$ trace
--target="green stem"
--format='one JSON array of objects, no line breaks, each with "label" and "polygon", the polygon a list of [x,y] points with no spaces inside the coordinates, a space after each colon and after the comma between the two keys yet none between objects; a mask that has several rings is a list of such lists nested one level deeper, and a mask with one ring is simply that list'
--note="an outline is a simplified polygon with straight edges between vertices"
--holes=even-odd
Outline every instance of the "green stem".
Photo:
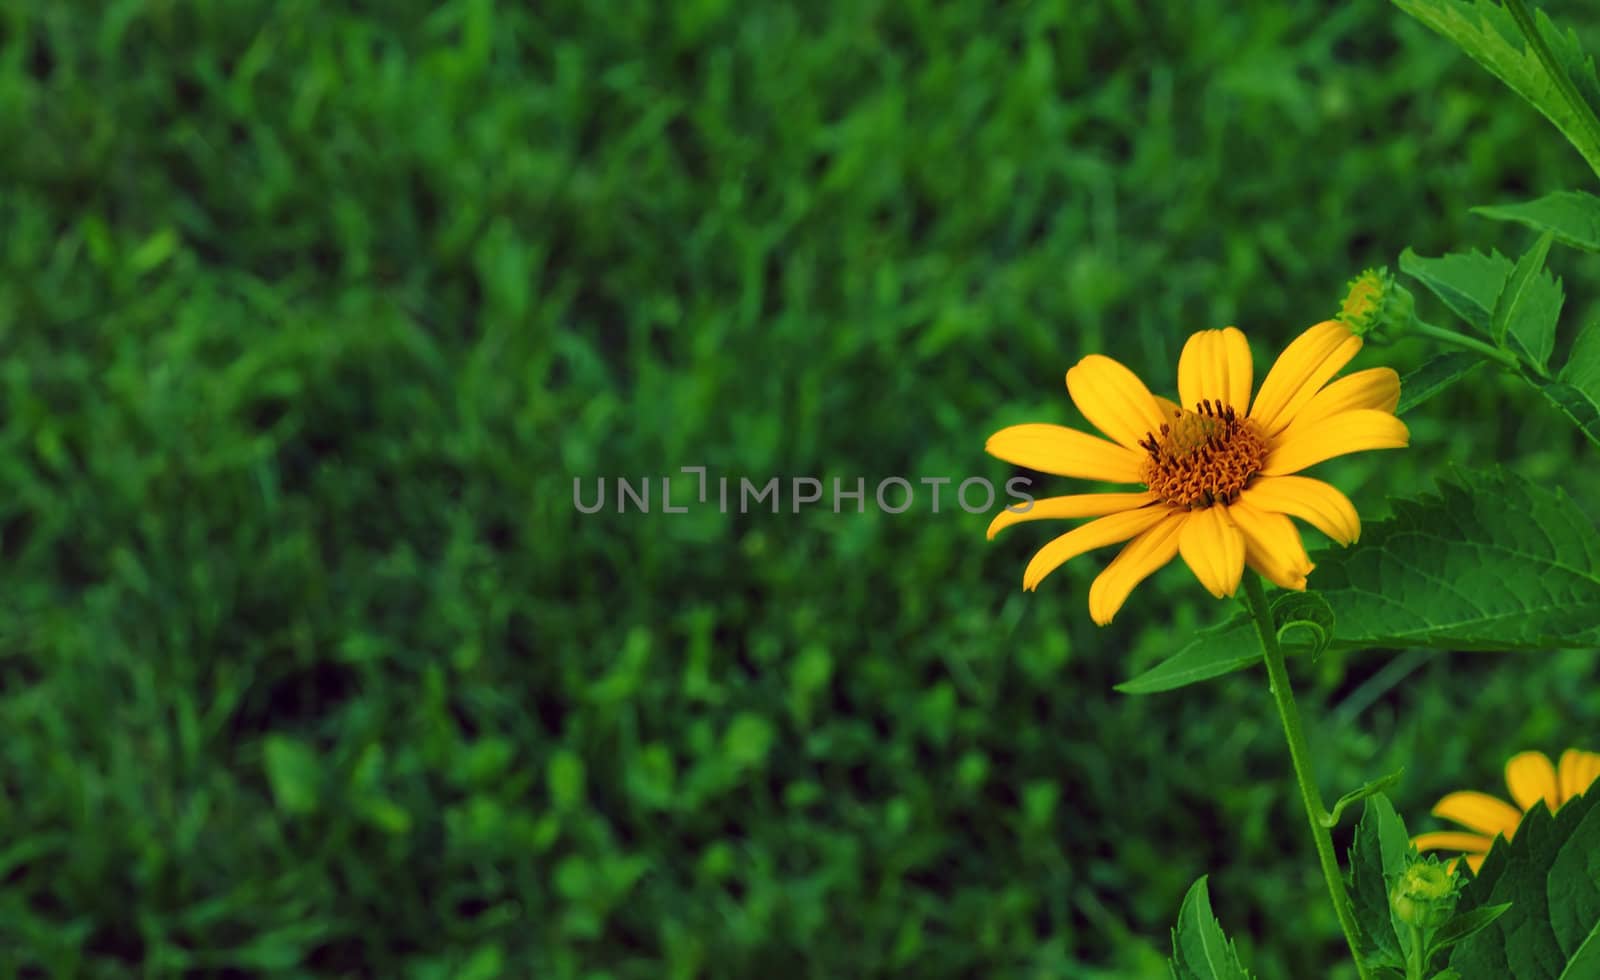
[{"label": "green stem", "polygon": [[1412,321],[1411,329],[1418,334],[1432,338],[1448,344],[1479,353],[1512,369],[1520,369],[1521,361],[1511,352],[1490,345],[1475,338],[1444,328],[1433,325],[1414,317]]},{"label": "green stem", "polygon": [[1410,949],[1407,959],[1407,980],[1424,980],[1423,963],[1423,952],[1424,938],[1422,930],[1416,925],[1409,925]]},{"label": "green stem", "polygon": [[1361,955],[1358,927],[1338,864],[1329,829],[1322,824],[1327,812],[1317,789],[1311,767],[1310,754],[1291,687],[1283,653],[1261,581],[1255,574],[1247,574],[1244,581],[1246,601],[1262,646],[1271,689],[1282,724],[1311,833],[1335,911],[1362,980],[1368,980],[1371,976]]},{"label": "green stem", "polygon": [[1523,0],[1505,0],[1506,7],[1575,118],[1578,132],[1567,134],[1594,171],[1600,176],[1600,121],[1548,46]]}]

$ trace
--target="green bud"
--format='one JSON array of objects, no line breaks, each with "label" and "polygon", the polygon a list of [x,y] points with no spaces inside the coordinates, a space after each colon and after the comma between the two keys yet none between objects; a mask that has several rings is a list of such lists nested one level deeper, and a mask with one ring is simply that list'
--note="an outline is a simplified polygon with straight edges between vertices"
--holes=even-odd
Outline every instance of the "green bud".
[{"label": "green bud", "polygon": [[1438,927],[1450,918],[1456,906],[1459,878],[1449,865],[1439,863],[1436,857],[1431,855],[1425,860],[1417,857],[1397,878],[1390,891],[1390,899],[1394,912],[1401,922],[1426,930]]},{"label": "green bud", "polygon": [[1345,297],[1335,318],[1359,336],[1375,334],[1375,339],[1387,339],[1389,335],[1402,333],[1411,323],[1414,313],[1414,299],[1409,291],[1399,284],[1385,267],[1367,269],[1348,283]]}]

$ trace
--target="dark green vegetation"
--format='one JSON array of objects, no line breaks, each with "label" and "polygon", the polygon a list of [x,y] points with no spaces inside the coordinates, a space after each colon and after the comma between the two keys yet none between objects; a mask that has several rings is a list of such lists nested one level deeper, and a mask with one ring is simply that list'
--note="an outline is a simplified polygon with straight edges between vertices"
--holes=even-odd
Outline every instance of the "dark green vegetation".
[{"label": "dark green vegetation", "polygon": [[[1110,691],[1225,614],[1179,565],[1149,581],[1105,630],[1089,623],[1084,593],[1105,555],[1078,560],[1024,596],[1021,567],[1054,528],[1020,527],[987,545],[984,518],[920,499],[906,514],[765,513],[577,514],[572,478],[657,476],[693,464],[736,479],[1010,476],[981,446],[1002,424],[1075,420],[1061,373],[1084,352],[1106,351],[1169,391],[1187,332],[1234,322],[1250,332],[1260,366],[1301,328],[1334,312],[1345,279],[1364,266],[1475,244],[1520,254],[1531,234],[1467,212],[1585,183],[1586,166],[1541,120],[1437,36],[1382,5],[1188,4],[918,3],[502,5],[62,4],[30,0],[0,18],[0,348],[5,352],[0,561],[0,970],[40,976],[712,977],[1162,977],[1169,928],[1188,885],[1207,871],[1213,908],[1261,977],[1323,977],[1342,956],[1259,672],[1148,699]],[[1416,831],[1448,788],[1496,789],[1506,755],[1584,743],[1600,722],[1591,655],[1366,652],[1295,664],[1328,797],[1404,764],[1409,776],[1390,792]],[[1506,464],[1592,501],[1594,454],[1537,394],[1483,370],[1410,416],[1414,448],[1325,466],[1371,519],[1454,461]],[[1595,262],[1561,253],[1570,317],[1591,315]],[[1414,368],[1436,349],[1413,339],[1356,362]],[[1581,4],[1550,5],[1570,25]]]}]

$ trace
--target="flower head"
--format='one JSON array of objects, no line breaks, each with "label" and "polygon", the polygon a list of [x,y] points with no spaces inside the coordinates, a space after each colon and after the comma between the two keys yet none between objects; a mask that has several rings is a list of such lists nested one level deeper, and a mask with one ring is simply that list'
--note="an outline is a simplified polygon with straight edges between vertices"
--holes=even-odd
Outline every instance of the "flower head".
[{"label": "flower head", "polygon": [[1400,382],[1392,368],[1372,368],[1330,382],[1361,348],[1363,340],[1342,323],[1326,321],[1309,328],[1283,351],[1254,395],[1251,352],[1244,334],[1234,327],[1196,332],[1187,342],[1178,362],[1178,403],[1156,396],[1128,369],[1108,356],[1088,355],[1066,373],[1066,386],[1075,405],[1109,440],[1058,425],[1028,424],[1006,427],[989,438],[985,450],[1002,460],[1051,474],[1144,486],[1139,491],[1071,495],[1038,500],[1023,509],[1006,508],[989,524],[988,537],[1013,524],[1049,518],[1096,518],[1047,543],[1023,572],[1028,591],[1071,558],[1097,548],[1129,542],[1090,586],[1090,616],[1100,625],[1108,624],[1136,585],[1179,554],[1208,591],[1219,597],[1235,593],[1246,563],[1282,588],[1303,590],[1312,567],[1291,516],[1303,519],[1343,545],[1359,536],[1359,517],[1349,499],[1328,483],[1293,474],[1327,459],[1358,451],[1406,446],[1409,431],[1394,415]]},{"label": "flower head", "polygon": [[1398,875],[1390,891],[1391,907],[1401,922],[1424,929],[1436,928],[1449,919],[1457,903],[1458,892],[1461,881],[1451,866],[1439,863],[1431,854],[1426,860],[1413,853],[1405,870]]},{"label": "flower head", "polygon": [[1391,331],[1397,334],[1410,325],[1414,310],[1414,300],[1410,293],[1394,279],[1387,268],[1368,268],[1348,283],[1346,295],[1335,319],[1343,323],[1360,337],[1376,331],[1380,337]]},{"label": "flower head", "polygon": [[1542,800],[1552,813],[1570,800],[1583,794],[1600,776],[1600,754],[1568,748],[1556,767],[1543,752],[1526,751],[1512,757],[1505,765],[1505,779],[1515,806],[1497,797],[1474,791],[1457,791],[1442,797],[1431,813],[1466,827],[1471,832],[1445,831],[1425,833],[1414,838],[1413,842],[1419,850],[1441,849],[1461,851],[1471,870],[1478,871],[1495,839],[1502,836],[1509,841],[1519,829],[1523,814]]}]

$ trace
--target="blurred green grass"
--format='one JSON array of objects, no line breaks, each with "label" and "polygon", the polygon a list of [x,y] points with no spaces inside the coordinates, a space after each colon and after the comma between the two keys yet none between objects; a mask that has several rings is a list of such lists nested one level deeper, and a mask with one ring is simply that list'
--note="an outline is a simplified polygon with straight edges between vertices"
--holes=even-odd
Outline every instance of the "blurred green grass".
[{"label": "blurred green grass", "polygon": [[[0,339],[5,344],[2,551],[0,967],[26,976],[733,977],[754,976],[1162,977],[1166,932],[1185,887],[1207,871],[1217,911],[1261,977],[1332,976],[1342,948],[1284,779],[1287,767],[1259,677],[1143,700],[1110,689],[1223,612],[1176,567],[1151,580],[1106,630],[1088,623],[1083,595],[1101,559],[1077,561],[1024,597],[1020,569],[1048,531],[1025,527],[985,544],[985,518],[920,503],[907,513],[578,514],[572,478],[655,476],[702,464],[716,477],[1009,476],[980,450],[990,431],[1015,421],[1074,420],[1060,374],[1084,352],[1106,351],[1166,390],[1188,332],[1234,322],[1252,334],[1258,363],[1335,307],[1345,278],[1403,248],[1526,247],[1525,233],[1468,216],[1467,208],[1586,183],[1582,160],[1490,78],[1419,26],[1381,5],[1095,4],[497,4],[47,4],[32,0],[0,13]],[[1506,755],[1590,739],[1600,715],[1586,655],[1407,657],[1382,650],[1301,668],[1327,793],[1407,765],[1398,803],[1417,827],[1442,791],[1496,787]],[[1331,466],[1370,520],[1450,462],[1506,464],[1592,492],[1585,451],[1550,409],[1484,370],[1412,419],[1413,450]],[[1592,314],[1594,260],[1560,256],[1574,315]],[[1430,351],[1409,340],[1360,362],[1416,366]]]}]

